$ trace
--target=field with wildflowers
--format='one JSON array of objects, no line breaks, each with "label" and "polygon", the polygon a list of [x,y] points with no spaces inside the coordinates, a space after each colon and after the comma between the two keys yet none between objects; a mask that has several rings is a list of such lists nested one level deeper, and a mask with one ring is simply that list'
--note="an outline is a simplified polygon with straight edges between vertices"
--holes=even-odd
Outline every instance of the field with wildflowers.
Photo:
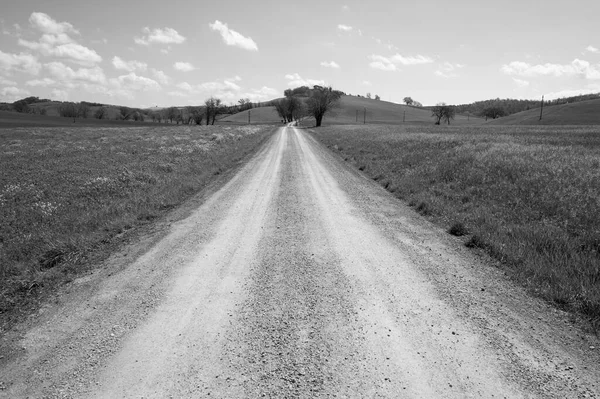
[{"label": "field with wildflowers", "polygon": [[3,322],[9,322],[16,310],[39,292],[68,280],[89,266],[89,256],[103,252],[123,234],[160,216],[200,191],[219,174],[235,166],[245,157],[255,152],[271,135],[273,126],[150,126],[146,127],[73,127],[0,129],[0,314]]},{"label": "field with wildflowers", "polygon": [[313,135],[346,160],[354,164],[392,193],[457,236],[464,236],[465,245],[482,249],[501,262],[511,276],[538,295],[564,308],[583,314],[600,328],[600,131],[598,127],[541,126],[537,127],[504,126],[449,127],[445,126],[332,126],[313,131]]}]

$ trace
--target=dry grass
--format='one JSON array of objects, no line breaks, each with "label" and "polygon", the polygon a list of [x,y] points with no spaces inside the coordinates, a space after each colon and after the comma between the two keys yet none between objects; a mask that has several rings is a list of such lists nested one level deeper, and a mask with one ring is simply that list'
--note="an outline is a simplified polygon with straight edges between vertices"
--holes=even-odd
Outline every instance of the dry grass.
[{"label": "dry grass", "polygon": [[92,255],[108,251],[111,243],[126,232],[151,221],[180,204],[204,187],[220,173],[236,165],[241,159],[255,151],[270,135],[272,127],[259,126],[245,127],[199,126],[125,128],[22,128],[0,130],[0,313],[6,321],[13,310],[21,306],[41,288],[47,288],[67,280],[89,266],[87,261]]},{"label": "dry grass", "polygon": [[466,244],[471,247],[482,248],[509,268],[515,278],[539,295],[563,307],[580,312],[599,324],[600,320],[600,131],[594,127],[502,127],[498,126],[456,127],[339,126],[320,129],[314,135],[383,185],[389,191],[456,234],[469,233]]}]

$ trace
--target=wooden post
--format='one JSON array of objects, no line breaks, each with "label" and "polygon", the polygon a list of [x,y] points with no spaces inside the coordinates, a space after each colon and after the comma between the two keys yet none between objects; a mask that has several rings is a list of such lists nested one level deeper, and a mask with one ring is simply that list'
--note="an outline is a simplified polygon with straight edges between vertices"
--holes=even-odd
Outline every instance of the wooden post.
[{"label": "wooden post", "polygon": [[406,112],[404,109],[403,118],[403,122],[405,122],[405,116]]},{"label": "wooden post", "polygon": [[366,106],[364,109],[363,124],[366,124]]},{"label": "wooden post", "polygon": [[356,111],[356,122],[358,122],[358,108]]},{"label": "wooden post", "polygon": [[248,110],[248,124],[251,124],[251,110]]},{"label": "wooden post", "polygon": [[542,96],[541,107],[539,121],[543,120],[542,119],[543,113],[544,100],[544,96]]}]

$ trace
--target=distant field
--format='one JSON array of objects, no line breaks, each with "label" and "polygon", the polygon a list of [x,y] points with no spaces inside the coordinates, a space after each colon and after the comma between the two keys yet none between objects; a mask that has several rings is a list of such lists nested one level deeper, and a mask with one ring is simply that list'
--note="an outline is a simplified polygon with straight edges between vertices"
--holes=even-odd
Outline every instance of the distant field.
[{"label": "distant field", "polygon": [[122,234],[154,219],[180,204],[206,186],[218,174],[235,166],[241,159],[257,150],[270,136],[273,129],[268,126],[161,126],[129,127],[99,127],[20,128],[0,130],[0,311],[2,324],[9,321],[9,315],[35,293],[61,283],[88,266],[86,262],[90,255],[100,253]]},{"label": "distant field", "polygon": [[397,197],[406,201],[418,211],[446,227],[453,235],[465,235],[466,245],[483,249],[502,262],[516,279],[544,298],[588,316],[600,327],[600,133],[596,127],[508,127],[483,125],[475,127],[413,126],[340,126],[314,129],[314,136],[377,181]]},{"label": "distant field", "polygon": [[250,124],[281,124],[281,119],[273,106],[268,107],[261,107],[255,108],[224,117],[218,120],[218,124],[248,124],[248,114],[250,111]]},{"label": "distant field", "polygon": [[38,115],[5,111],[0,111],[0,128],[33,127],[74,126],[144,126],[148,124],[143,122],[125,121],[103,119],[101,120],[93,118],[77,118],[74,124],[72,118],[67,118],[54,115]]},{"label": "distant field", "polygon": [[540,108],[533,109],[514,114],[488,122],[488,124],[497,125],[600,125],[600,99],[544,107],[543,117],[541,121],[539,120],[540,114]]}]

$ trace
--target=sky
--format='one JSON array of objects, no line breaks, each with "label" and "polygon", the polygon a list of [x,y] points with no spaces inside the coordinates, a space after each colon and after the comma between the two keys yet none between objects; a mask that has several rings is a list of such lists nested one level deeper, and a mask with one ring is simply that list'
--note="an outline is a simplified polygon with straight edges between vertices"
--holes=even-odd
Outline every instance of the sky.
[{"label": "sky", "polygon": [[282,97],[284,89],[307,85],[329,85],[348,94],[378,94],[382,100],[400,103],[407,96],[426,105],[439,103],[458,104],[494,98],[549,99],[579,94],[600,92],[600,0],[555,1],[507,0],[492,2],[476,0],[366,1],[290,1],[120,0],[19,0],[3,5],[0,15],[0,102],[11,102],[29,96],[66,101],[85,101],[139,107],[199,105],[211,95],[220,98],[228,105],[245,97],[256,102]]}]

